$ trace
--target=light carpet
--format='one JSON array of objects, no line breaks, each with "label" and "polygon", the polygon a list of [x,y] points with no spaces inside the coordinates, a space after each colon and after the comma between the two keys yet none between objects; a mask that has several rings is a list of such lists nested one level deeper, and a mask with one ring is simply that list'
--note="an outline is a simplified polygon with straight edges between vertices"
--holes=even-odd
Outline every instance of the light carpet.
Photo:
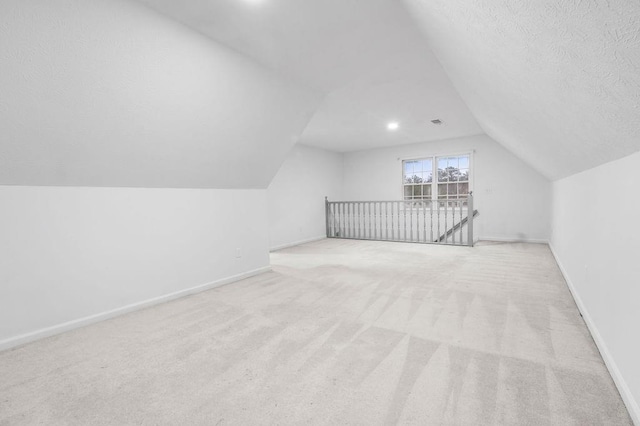
[{"label": "light carpet", "polygon": [[97,425],[101,424],[276,425],[632,425],[631,421],[546,244],[479,243],[475,248],[344,240],[324,240],[272,253],[273,272],[130,314],[0,353],[0,425]]}]

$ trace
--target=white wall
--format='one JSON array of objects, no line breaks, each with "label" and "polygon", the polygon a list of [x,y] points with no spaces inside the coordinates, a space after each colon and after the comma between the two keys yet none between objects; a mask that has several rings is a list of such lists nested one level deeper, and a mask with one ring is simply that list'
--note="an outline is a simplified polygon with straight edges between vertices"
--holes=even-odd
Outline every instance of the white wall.
[{"label": "white wall", "polygon": [[340,199],[342,195],[343,158],[342,154],[298,144],[291,151],[268,188],[269,220],[269,232],[270,248],[275,249],[306,241],[317,239],[326,236],[324,196],[328,196],[330,200]]},{"label": "white wall", "polygon": [[344,200],[402,200],[402,159],[462,153],[474,151],[473,158],[472,182],[475,198],[475,208],[480,212],[475,229],[476,238],[499,240],[547,241],[550,233],[550,216],[551,182],[486,135],[479,135],[470,137],[345,153],[344,159]]},{"label": "white wall", "polygon": [[640,180],[640,152],[624,158],[554,182],[553,187],[552,233],[551,242],[552,248],[597,343],[629,409],[634,416],[636,423],[640,425],[640,337],[640,231],[636,225],[640,215],[640,198],[637,191],[637,185]]},{"label": "white wall", "polygon": [[[265,270],[268,266],[268,238],[266,214],[255,214],[267,210],[266,190],[157,189],[57,187],[18,187],[0,186],[0,331],[0,349],[65,329],[64,323],[98,315],[145,301],[207,284],[218,284],[226,279]],[[236,258],[239,247],[242,257]]]},{"label": "white wall", "polygon": [[[129,309],[134,304],[178,294],[208,283],[219,283],[268,267],[267,187],[321,99],[322,95],[281,77],[240,54],[132,0],[4,0],[0,2],[0,181],[0,189],[0,349],[22,342]],[[128,189],[115,187],[162,188],[219,188],[215,189]],[[242,258],[236,258],[236,248],[242,248]]]}]

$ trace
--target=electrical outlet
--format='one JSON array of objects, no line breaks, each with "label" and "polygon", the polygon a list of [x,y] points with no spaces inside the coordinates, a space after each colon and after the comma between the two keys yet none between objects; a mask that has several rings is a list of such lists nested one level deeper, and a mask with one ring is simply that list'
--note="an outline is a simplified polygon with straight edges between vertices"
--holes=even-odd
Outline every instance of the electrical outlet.
[{"label": "electrical outlet", "polygon": [[234,257],[238,258],[241,258],[242,256],[242,250],[241,248],[237,248],[236,251],[236,256]]}]

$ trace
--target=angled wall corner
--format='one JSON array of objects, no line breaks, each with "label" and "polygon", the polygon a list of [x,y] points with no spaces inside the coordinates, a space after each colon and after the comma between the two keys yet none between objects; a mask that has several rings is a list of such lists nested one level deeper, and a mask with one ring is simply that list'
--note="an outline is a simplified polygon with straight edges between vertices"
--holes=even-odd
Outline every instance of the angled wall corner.
[{"label": "angled wall corner", "polygon": [[270,249],[274,250],[326,237],[324,196],[334,201],[342,198],[343,186],[343,154],[298,144],[292,150],[274,178],[268,188],[269,244]]}]

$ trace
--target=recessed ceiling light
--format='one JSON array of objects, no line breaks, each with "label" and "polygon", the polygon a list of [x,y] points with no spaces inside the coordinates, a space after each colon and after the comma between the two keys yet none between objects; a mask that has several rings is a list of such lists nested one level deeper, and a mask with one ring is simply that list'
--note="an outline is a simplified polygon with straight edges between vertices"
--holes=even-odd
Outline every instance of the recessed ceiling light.
[{"label": "recessed ceiling light", "polygon": [[398,129],[399,127],[399,123],[395,121],[394,121],[387,123],[387,129],[391,131],[394,131]]},{"label": "recessed ceiling light", "polygon": [[433,122],[431,123],[438,125],[442,124],[442,121],[439,119],[435,119],[430,121]]}]

